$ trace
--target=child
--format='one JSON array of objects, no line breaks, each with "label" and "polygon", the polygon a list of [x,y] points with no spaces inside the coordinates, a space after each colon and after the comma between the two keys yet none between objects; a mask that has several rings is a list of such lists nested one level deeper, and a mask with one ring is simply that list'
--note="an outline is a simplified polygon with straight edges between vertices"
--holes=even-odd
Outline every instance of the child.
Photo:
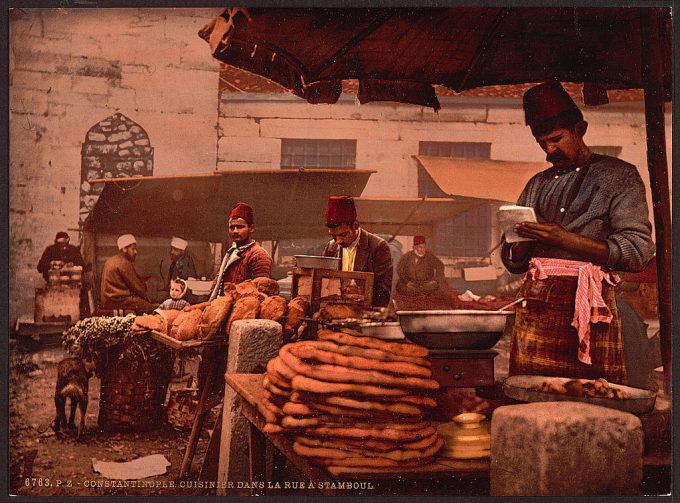
[{"label": "child", "polygon": [[158,309],[165,310],[180,310],[190,305],[190,303],[183,298],[187,291],[187,283],[183,279],[177,278],[170,281],[170,298],[161,303]]}]

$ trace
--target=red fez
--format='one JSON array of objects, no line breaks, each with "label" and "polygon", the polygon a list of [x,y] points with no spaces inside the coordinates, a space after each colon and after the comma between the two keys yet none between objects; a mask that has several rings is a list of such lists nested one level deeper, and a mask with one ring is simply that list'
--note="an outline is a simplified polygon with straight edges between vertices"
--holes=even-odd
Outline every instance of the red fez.
[{"label": "red fez", "polygon": [[419,235],[413,237],[413,246],[415,246],[426,243],[426,239],[425,236]]},{"label": "red fez", "polygon": [[252,207],[246,203],[241,202],[237,202],[233,207],[229,215],[229,219],[241,218],[249,224],[249,225],[253,225],[254,221]]},{"label": "red fez", "polygon": [[535,127],[539,126],[559,116],[569,112],[575,116],[576,120],[582,120],[583,118],[579,109],[573,100],[557,80],[552,80],[531,88],[523,95],[523,103],[525,114],[526,125],[529,125],[535,133]]},{"label": "red fez", "polygon": [[329,198],[326,213],[326,225],[328,226],[353,222],[357,219],[357,214],[354,202],[352,198],[348,196],[331,196]]}]

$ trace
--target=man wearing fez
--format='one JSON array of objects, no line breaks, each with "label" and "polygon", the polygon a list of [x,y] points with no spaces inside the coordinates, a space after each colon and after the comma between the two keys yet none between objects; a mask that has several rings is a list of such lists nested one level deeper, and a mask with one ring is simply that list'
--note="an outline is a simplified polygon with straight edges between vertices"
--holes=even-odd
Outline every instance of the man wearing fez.
[{"label": "man wearing fez", "polygon": [[223,294],[223,285],[228,282],[236,284],[251,279],[259,277],[271,277],[272,259],[266,250],[253,240],[252,236],[255,230],[253,210],[247,203],[239,202],[233,206],[228,218],[228,232],[233,241],[223,258],[218,275],[214,283],[210,298],[210,301]]},{"label": "man wearing fez", "polygon": [[372,304],[378,307],[383,307],[389,305],[392,285],[393,268],[390,250],[386,241],[381,238],[362,229],[357,220],[357,214],[353,198],[346,196],[331,196],[328,202],[326,214],[326,224],[329,234],[332,238],[323,251],[323,256],[342,258],[342,271],[374,272],[374,282]]},{"label": "man wearing fez", "polygon": [[635,166],[613,157],[593,153],[584,142],[587,124],[576,104],[557,81],[550,81],[529,89],[523,99],[526,122],[552,167],[534,176],[528,183],[518,199],[518,205],[534,207],[538,223],[522,222],[515,226],[516,233],[532,240],[502,245],[502,260],[511,273],[528,272],[518,295],[526,300],[517,308],[510,355],[510,375],[519,374],[549,375],[591,379],[600,377],[622,384],[627,383],[619,310],[616,303],[614,287],[618,281],[615,271],[641,271],[654,254],[644,185]]},{"label": "man wearing fez", "polygon": [[151,313],[158,306],[149,301],[146,295],[147,291],[146,285],[135,269],[134,264],[138,253],[136,238],[131,234],[124,234],[117,239],[118,254],[108,258],[104,264],[101,276],[100,301],[102,309],[126,309],[141,313]]},{"label": "man wearing fez", "polygon": [[443,262],[433,254],[427,251],[426,246],[426,240],[424,236],[414,236],[413,241],[413,250],[405,254],[398,263],[397,270],[399,276],[399,280],[396,287],[399,292],[408,295],[420,295],[431,294],[441,289],[445,282]]}]

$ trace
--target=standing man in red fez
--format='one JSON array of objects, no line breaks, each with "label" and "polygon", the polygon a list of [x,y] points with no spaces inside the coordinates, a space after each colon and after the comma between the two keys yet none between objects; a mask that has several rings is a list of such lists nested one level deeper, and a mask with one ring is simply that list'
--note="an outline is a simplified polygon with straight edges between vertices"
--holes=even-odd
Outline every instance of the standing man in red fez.
[{"label": "standing man in red fez", "polygon": [[522,222],[515,226],[517,233],[530,241],[503,244],[502,260],[511,273],[527,272],[526,279],[517,296],[527,299],[517,308],[510,355],[510,374],[549,375],[591,379],[601,377],[616,383],[627,383],[619,310],[616,303],[614,287],[618,281],[617,271],[641,271],[653,256],[654,251],[644,186],[636,167],[619,159],[593,153],[584,142],[587,124],[576,104],[556,80],[529,89],[523,97],[526,122],[552,167],[534,176],[519,197],[518,205],[534,207],[538,223]]},{"label": "standing man in red fez", "polygon": [[399,278],[396,288],[401,293],[408,295],[422,295],[431,294],[441,289],[445,284],[444,267],[443,262],[433,254],[427,251],[426,246],[426,240],[424,236],[414,236],[413,241],[413,250],[405,254],[398,263],[397,270]]},{"label": "standing man in red fez", "polygon": [[332,238],[324,250],[323,256],[342,258],[342,271],[374,272],[373,305],[379,307],[387,306],[390,301],[393,271],[392,261],[389,246],[385,240],[361,228],[357,220],[357,215],[353,198],[346,196],[331,196],[328,202],[326,214],[326,224],[329,234]]},{"label": "standing man in red fez", "polygon": [[223,285],[228,282],[234,284],[259,277],[271,277],[272,260],[268,252],[253,240],[254,226],[253,210],[247,203],[239,202],[234,205],[228,217],[228,230],[233,241],[231,246],[227,251],[222,261],[220,269],[211,293],[210,300],[214,299],[219,295],[223,295]]}]

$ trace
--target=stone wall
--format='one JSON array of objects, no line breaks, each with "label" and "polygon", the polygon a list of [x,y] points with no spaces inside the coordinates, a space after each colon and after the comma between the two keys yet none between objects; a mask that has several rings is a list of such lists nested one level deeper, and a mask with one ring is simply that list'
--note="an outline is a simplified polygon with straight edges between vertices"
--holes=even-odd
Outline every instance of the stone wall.
[{"label": "stone wall", "polygon": [[69,229],[72,242],[77,243],[81,182],[81,151],[89,130],[103,120],[120,112],[147,132],[153,150],[155,175],[214,171],[216,163],[217,90],[219,63],[210,56],[208,47],[196,32],[223,9],[218,8],[200,9],[22,9],[10,12],[10,161],[9,178],[10,324],[20,315],[30,315],[33,311],[34,289],[44,281],[35,268],[43,249],[53,242],[56,231]]},{"label": "stone wall", "polygon": [[[437,113],[430,109],[417,106],[378,102],[359,105],[351,95],[343,95],[336,105],[311,105],[289,94],[272,95],[226,92],[221,94],[218,139],[218,169],[276,169],[280,167],[281,138],[357,139],[357,169],[376,170],[362,195],[369,196],[418,197],[417,164],[413,156],[418,154],[418,142],[426,141],[491,142],[491,158],[497,160],[542,162],[545,158],[524,123],[521,100],[465,97],[441,98],[442,109]],[[648,188],[650,219],[652,208],[646,157],[644,107],[642,102],[624,102],[598,107],[582,107],[589,126],[585,141],[591,146],[622,146],[620,158],[637,165]],[[669,167],[671,156],[671,119],[669,106],[666,121]]]}]

